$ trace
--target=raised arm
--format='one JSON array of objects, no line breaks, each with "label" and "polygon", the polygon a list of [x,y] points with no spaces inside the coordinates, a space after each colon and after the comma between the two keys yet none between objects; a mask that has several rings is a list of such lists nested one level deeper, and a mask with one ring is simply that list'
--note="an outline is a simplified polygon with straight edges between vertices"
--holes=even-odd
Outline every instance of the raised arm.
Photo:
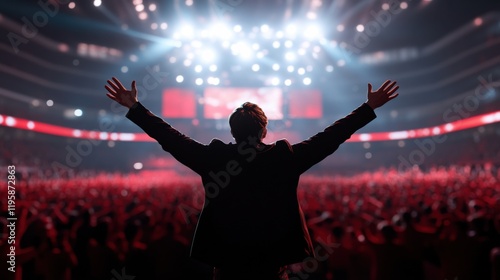
[{"label": "raised arm", "polygon": [[131,90],[127,90],[117,78],[113,77],[105,87],[108,92],[106,95],[111,99],[130,109],[126,116],[133,122],[143,129],[147,134],[158,142],[164,150],[170,153],[180,162],[198,173],[202,172],[206,165],[206,160],[208,157],[208,147],[186,136],[178,131],[159,117],[155,115],[138,102],[137,95],[137,90],[135,81],[132,82]]},{"label": "raised arm", "polygon": [[372,91],[372,85],[368,83],[368,88],[367,101],[347,116],[338,120],[323,131],[302,142],[293,145],[292,147],[297,168],[300,173],[304,172],[308,169],[336,151],[341,144],[350,138],[352,134],[376,118],[374,110],[379,107],[398,96],[396,82],[392,82],[388,80],[376,91]]}]

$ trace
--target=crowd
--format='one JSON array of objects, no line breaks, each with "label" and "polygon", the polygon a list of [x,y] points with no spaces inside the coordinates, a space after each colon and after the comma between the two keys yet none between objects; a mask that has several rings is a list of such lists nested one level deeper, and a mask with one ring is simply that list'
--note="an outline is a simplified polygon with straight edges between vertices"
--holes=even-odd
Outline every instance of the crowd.
[{"label": "crowd", "polygon": [[[353,176],[303,176],[297,193],[314,242],[316,258],[305,259],[302,263],[289,266],[289,279],[500,279],[500,169],[492,164],[481,164],[430,168],[424,171],[417,168],[403,172],[393,169],[382,169]],[[19,180],[16,189],[16,263],[18,279],[48,280],[71,279],[211,279],[211,268],[189,258],[189,249],[198,216],[203,206],[203,190],[199,178],[162,172],[143,172],[134,174],[112,173],[99,173],[67,179],[62,178]],[[2,263],[6,263],[9,246],[7,239],[6,200],[1,200],[0,206],[2,210],[0,247]],[[12,279],[12,274],[4,269],[0,274],[0,279]],[[1,189],[0,196],[6,197],[6,189]]]}]

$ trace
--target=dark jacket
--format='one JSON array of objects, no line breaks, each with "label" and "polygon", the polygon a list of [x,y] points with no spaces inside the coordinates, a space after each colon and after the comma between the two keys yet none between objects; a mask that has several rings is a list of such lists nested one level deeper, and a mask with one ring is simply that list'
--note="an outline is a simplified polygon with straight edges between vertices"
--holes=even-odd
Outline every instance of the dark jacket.
[{"label": "dark jacket", "polygon": [[246,263],[280,266],[303,261],[307,258],[315,255],[304,217],[297,198],[297,188],[300,175],[332,153],[356,131],[371,121],[376,117],[374,111],[365,103],[345,117],[337,121],[321,132],[302,142],[292,145],[285,139],[269,145],[258,144],[257,138],[235,144],[227,144],[215,138],[209,145],[202,144],[182,134],[170,125],[138,103],[126,113],[128,118],[143,129],[149,136],[157,140],[164,150],[172,154],[177,160],[191,169],[201,176],[205,192],[205,203],[199,219],[192,245],[191,252],[192,257],[213,266],[221,266]]}]

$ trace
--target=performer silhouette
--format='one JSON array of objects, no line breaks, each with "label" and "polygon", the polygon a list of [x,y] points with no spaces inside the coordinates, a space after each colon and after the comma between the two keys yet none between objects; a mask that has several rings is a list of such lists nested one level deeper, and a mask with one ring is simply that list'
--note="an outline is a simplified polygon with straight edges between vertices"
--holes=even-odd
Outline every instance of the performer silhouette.
[{"label": "performer silhouette", "polygon": [[118,79],[113,77],[105,87],[109,98],[128,108],[127,117],[141,128],[177,160],[201,176],[205,192],[205,203],[197,225],[191,248],[191,257],[214,267],[214,279],[230,280],[241,279],[287,279],[286,266],[293,263],[297,263],[315,255],[302,211],[297,198],[297,188],[300,175],[332,153],[356,131],[377,117],[373,110],[398,96],[396,82],[387,81],[378,89],[372,92],[372,85],[368,84],[367,101],[347,116],[338,120],[324,130],[304,141],[291,145],[286,139],[269,144],[263,142],[267,132],[267,117],[258,105],[247,102],[233,112],[229,119],[231,131],[236,143],[225,143],[215,138],[208,145],[200,143],[179,132],[169,124],[149,111],[138,101],[136,83],[132,81],[131,90],[126,89]]}]

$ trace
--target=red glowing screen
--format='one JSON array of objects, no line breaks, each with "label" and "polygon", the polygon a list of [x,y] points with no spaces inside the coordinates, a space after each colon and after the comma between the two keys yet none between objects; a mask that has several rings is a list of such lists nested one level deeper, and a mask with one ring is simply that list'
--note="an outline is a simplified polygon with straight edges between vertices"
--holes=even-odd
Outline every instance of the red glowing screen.
[{"label": "red glowing screen", "polygon": [[265,88],[219,88],[211,87],[204,90],[204,117],[208,119],[227,119],[234,110],[246,102],[251,102],[260,106],[264,111],[269,120],[283,119],[283,95],[280,88],[267,87]]},{"label": "red glowing screen", "polygon": [[301,118],[316,119],[322,117],[322,101],[321,92],[318,90],[309,89],[307,90],[290,90],[288,94],[289,94],[289,118]]},{"label": "red glowing screen", "polygon": [[174,88],[164,89],[163,95],[162,114],[164,117],[175,118],[196,118],[196,98],[194,90]]}]

